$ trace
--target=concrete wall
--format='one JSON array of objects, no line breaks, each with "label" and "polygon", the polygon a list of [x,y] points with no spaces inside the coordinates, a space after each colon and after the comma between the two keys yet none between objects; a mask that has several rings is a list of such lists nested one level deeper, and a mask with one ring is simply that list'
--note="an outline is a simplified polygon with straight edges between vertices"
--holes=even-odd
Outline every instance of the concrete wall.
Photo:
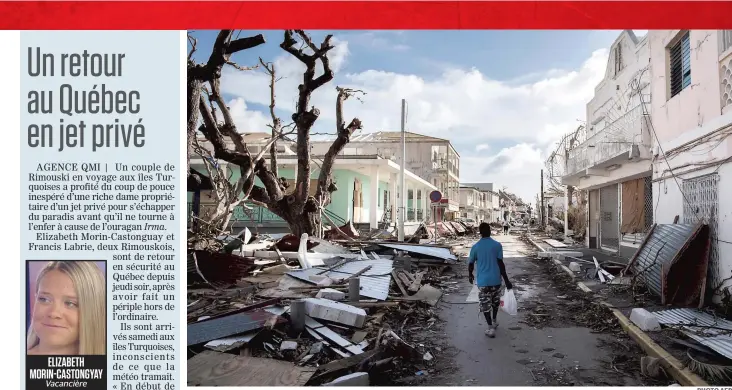
[{"label": "concrete wall", "polygon": [[[412,172],[416,175],[434,185],[443,193],[443,197],[454,200],[455,204],[459,204],[459,157],[447,141],[439,142],[407,142],[406,147],[406,163],[405,168]],[[350,142],[347,146],[347,154],[357,153],[363,155],[380,155],[386,158],[390,158],[395,162],[401,165],[401,144],[397,142],[392,143],[382,142]],[[444,153],[447,160],[452,159],[455,169],[450,173],[448,169],[449,164],[445,164],[445,169],[433,169],[432,158],[433,145],[440,148],[440,153]],[[314,142],[312,146],[313,154],[325,154],[331,143]]]},{"label": "concrete wall", "polygon": [[648,36],[651,53],[651,60],[653,79],[652,91],[653,99],[653,124],[662,143],[673,139],[692,129],[700,127],[707,121],[719,116],[721,112],[719,59],[717,30],[690,30],[691,62],[691,84],[674,97],[670,98],[669,81],[669,64],[667,47],[680,37],[681,30],[649,30]]},{"label": "concrete wall", "polygon": [[[651,144],[651,134],[645,121],[629,121],[630,116],[636,118],[644,112],[651,113],[651,74],[650,63],[651,59],[648,36],[636,41],[636,37],[626,29],[618,37],[611,47],[604,79],[596,86],[593,98],[586,105],[587,125],[587,139],[592,143],[591,137],[597,133],[596,140],[603,131],[615,134],[625,132],[627,140],[641,144],[646,158]],[[651,163],[647,160],[623,161],[618,169],[610,171],[603,170],[603,175],[599,175],[580,178],[577,187],[584,190],[594,189],[650,175]],[[622,68],[617,72],[615,71],[616,57],[616,50],[620,50]],[[588,153],[594,153],[599,149],[597,147],[588,149]],[[639,136],[633,135],[640,132]]]},{"label": "concrete wall", "polygon": [[459,201],[461,207],[468,206],[477,205],[479,204],[478,197],[481,194],[477,190],[470,188],[460,188],[460,196]]},{"label": "concrete wall", "polygon": [[586,178],[581,178],[578,189],[587,190],[597,189],[603,187],[651,175],[652,163],[650,160],[642,160],[638,161],[629,161],[626,163],[621,165],[618,169],[610,171],[605,171],[605,176],[590,176]]},{"label": "concrete wall", "polygon": [[[661,142],[661,148],[654,150],[653,179],[654,208],[659,210],[653,214],[656,223],[672,223],[677,214],[684,221],[684,204],[692,202],[682,194],[683,181],[714,173],[719,176],[718,185],[717,236],[719,241],[715,242],[718,262],[712,271],[719,275],[718,281],[732,276],[732,251],[728,242],[732,242],[732,202],[728,201],[732,196],[732,166],[726,162],[732,155],[732,138],[729,130],[720,130],[732,125],[732,111],[726,109],[724,115],[721,100],[720,75],[720,63],[728,58],[729,52],[719,54],[717,30],[694,30],[690,31],[691,63],[691,84],[674,97],[670,97],[668,82],[669,75],[667,47],[680,37],[679,30],[650,30],[649,35],[654,80],[653,87],[654,96],[652,118],[656,132]],[[711,133],[718,134],[707,139],[700,138]],[[706,284],[711,287],[716,283],[710,279]],[[732,286],[732,281],[726,281],[725,287]],[[678,148],[684,145],[684,151]]]},{"label": "concrete wall", "polygon": [[[641,103],[641,95],[636,93],[631,85],[634,80],[638,81],[644,95],[650,94],[650,71],[646,70],[649,66],[650,54],[647,38],[644,37],[636,43],[631,32],[627,30],[622,32],[610,48],[610,54],[607,65],[605,77],[595,88],[594,97],[588,102],[586,107],[588,138],[593,134],[603,130],[608,125],[628,111]],[[615,49],[620,49],[622,69],[615,73]]]}]

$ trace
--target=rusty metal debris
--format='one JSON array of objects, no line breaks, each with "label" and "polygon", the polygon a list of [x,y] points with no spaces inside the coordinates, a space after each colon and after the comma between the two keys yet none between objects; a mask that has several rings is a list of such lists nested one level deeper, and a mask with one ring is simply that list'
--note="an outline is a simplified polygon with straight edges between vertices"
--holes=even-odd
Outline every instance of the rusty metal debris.
[{"label": "rusty metal debris", "polygon": [[661,304],[667,304],[684,307],[694,306],[700,308],[704,305],[710,247],[711,243],[709,226],[698,222],[697,224],[670,224],[654,225],[639,248],[630,260],[626,270],[632,269],[633,273],[643,280],[650,290],[661,298]]},{"label": "rusty metal debris", "polygon": [[[188,336],[189,356],[188,385],[255,386],[271,385],[272,378],[251,374],[269,368],[283,375],[278,385],[318,385],[355,379],[360,383],[386,384],[438,364],[441,349],[424,338],[424,332],[433,333],[440,322],[433,308],[444,294],[456,288],[449,271],[458,261],[459,240],[472,232],[471,228],[457,222],[445,222],[440,225],[439,244],[417,244],[413,239],[424,240],[429,231],[424,224],[408,242],[398,242],[389,231],[376,229],[366,233],[358,232],[350,222],[339,228],[352,239],[346,240],[340,233],[326,234],[329,240],[305,236],[252,234],[248,230],[235,236],[224,235],[206,248],[190,248],[188,270]],[[221,369],[232,371],[230,375],[208,378],[206,373]],[[348,285],[355,278],[358,282],[358,296],[354,296]]]}]

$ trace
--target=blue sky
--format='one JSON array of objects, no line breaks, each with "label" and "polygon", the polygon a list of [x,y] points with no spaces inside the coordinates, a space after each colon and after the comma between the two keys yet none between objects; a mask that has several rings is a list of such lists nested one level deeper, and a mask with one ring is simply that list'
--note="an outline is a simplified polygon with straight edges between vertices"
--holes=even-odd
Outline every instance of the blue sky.
[{"label": "blue sky", "polygon": [[[533,199],[539,191],[539,173],[544,161],[561,135],[574,129],[585,116],[585,105],[605,71],[608,49],[621,31],[309,31],[318,44],[327,33],[334,34],[336,47],[329,55],[336,74],[335,80],[314,93],[312,103],[322,111],[314,132],[334,133],[335,86],[345,86],[366,90],[362,103],[349,100],[345,108],[345,117],[358,116],[364,123],[364,132],[399,130],[400,100],[406,98],[409,106],[408,130],[450,139],[461,156],[461,180],[467,182],[484,181],[507,187],[526,200]],[[267,131],[269,94],[267,76],[260,70],[244,72],[229,68],[224,71],[222,86],[226,98],[230,103],[241,132]],[[278,113],[285,120],[290,117],[302,72],[299,62],[280,49],[283,31],[237,31],[241,37],[262,33],[267,41],[265,45],[234,55],[233,60],[244,67],[256,64],[259,57],[276,63],[281,81],[277,83]],[[198,50],[194,57],[198,61],[206,61],[217,31],[193,31],[192,35],[198,39]]]}]

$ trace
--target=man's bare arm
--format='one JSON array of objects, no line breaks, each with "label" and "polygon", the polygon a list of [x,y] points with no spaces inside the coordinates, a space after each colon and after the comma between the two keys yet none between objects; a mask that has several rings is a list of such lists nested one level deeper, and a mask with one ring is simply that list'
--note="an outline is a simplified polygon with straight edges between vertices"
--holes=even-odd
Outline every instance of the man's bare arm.
[{"label": "man's bare arm", "polygon": [[505,264],[502,258],[501,259],[497,259],[497,260],[501,275],[502,276],[506,286],[508,289],[512,289],[512,285],[509,280],[507,274]]}]

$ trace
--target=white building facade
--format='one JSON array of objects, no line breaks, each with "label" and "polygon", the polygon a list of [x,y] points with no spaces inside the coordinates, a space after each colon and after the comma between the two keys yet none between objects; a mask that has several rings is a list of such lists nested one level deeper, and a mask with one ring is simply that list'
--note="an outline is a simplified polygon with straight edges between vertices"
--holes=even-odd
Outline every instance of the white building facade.
[{"label": "white building facade", "polygon": [[472,219],[479,222],[484,215],[484,206],[483,195],[476,187],[467,187],[461,186],[459,190],[460,192],[460,203],[459,207],[460,211],[460,217],[465,218]]},{"label": "white building facade", "polygon": [[653,162],[653,202],[658,211],[654,213],[656,223],[663,224],[673,223],[678,215],[680,223],[708,223],[711,229],[712,238],[707,288],[715,293],[714,300],[719,302],[725,288],[728,292],[732,283],[728,280],[732,275],[732,219],[728,218],[732,211],[732,159],[732,69],[732,30],[650,30],[649,39],[653,80],[652,124],[659,141],[652,148]]},{"label": "white building facade", "polygon": [[[500,218],[501,213],[499,193],[493,190],[493,183],[461,183],[461,192],[463,188],[471,188],[480,192],[480,207],[476,214],[478,216],[477,220],[487,222],[497,222]],[[463,204],[461,197],[461,209]]]},{"label": "white building facade", "polygon": [[624,30],[610,47],[605,77],[596,87],[594,96],[586,105],[586,123],[581,135],[571,142],[561,183],[588,192],[588,225],[585,244],[591,248],[601,248],[627,258],[635,252],[653,223],[651,152],[652,134],[649,127],[652,108],[652,67],[649,40],[648,36],[638,39],[631,30]]},{"label": "white building facade", "polygon": [[[424,135],[411,132],[405,132],[406,148],[406,161],[405,168],[431,184],[442,194],[443,209],[438,209],[438,220],[451,220],[459,216],[459,210],[460,186],[459,182],[460,168],[460,156],[452,145],[449,140]],[[391,132],[384,131],[353,135],[341,155],[377,155],[401,164],[401,132]],[[311,141],[311,149],[314,154],[325,154],[332,141]]]}]

